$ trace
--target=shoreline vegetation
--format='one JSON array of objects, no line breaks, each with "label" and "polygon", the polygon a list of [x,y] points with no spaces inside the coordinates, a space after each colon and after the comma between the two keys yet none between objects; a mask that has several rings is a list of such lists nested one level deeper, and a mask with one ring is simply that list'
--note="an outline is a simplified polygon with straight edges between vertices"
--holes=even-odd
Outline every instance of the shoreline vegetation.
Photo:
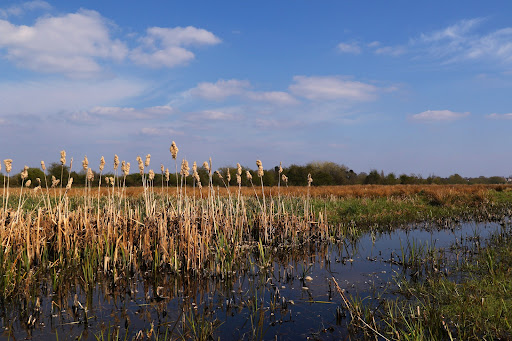
[{"label": "shoreline vegetation", "polygon": [[[66,152],[61,152],[60,176],[50,175],[42,161],[37,178],[28,166],[18,175],[20,188],[12,188],[11,177],[4,177],[0,218],[0,300],[3,305],[19,300],[29,300],[35,315],[41,282],[49,279],[55,296],[64,295],[61,291],[70,273],[74,273],[78,284],[87,295],[91,294],[98,282],[106,278],[113,283],[149,273],[165,273],[194,278],[226,279],[254,272],[256,264],[259,273],[272,273],[273,257],[279,252],[314,244],[342,243],[347,239],[356,239],[364,234],[390,231],[412,223],[433,223],[434,228],[450,228],[462,221],[504,221],[512,215],[512,185],[380,185],[312,186],[316,179],[310,172],[304,177],[305,187],[289,186],[289,176],[282,167],[276,167],[277,187],[266,186],[264,165],[257,160],[258,171],[244,170],[240,165],[224,174],[211,168],[211,160],[204,162],[201,168],[182,159],[178,169],[177,147],[173,141],[170,151],[175,164],[174,178],[162,164],[159,179],[150,167],[151,155],[137,158],[141,187],[128,187],[125,182],[130,173],[130,164],[114,158],[114,175],[102,175],[105,163],[102,157],[99,173],[93,173],[85,157],[82,163],[85,180],[84,187],[76,187],[72,172],[66,171]],[[465,267],[456,269],[471,278],[460,284],[448,277],[441,279],[431,261],[438,252],[433,249],[426,253],[415,251],[415,258],[422,258],[416,263],[401,263],[406,270],[410,264],[415,264],[428,274],[423,280],[398,279],[402,294],[416,299],[386,301],[373,310],[354,297],[347,297],[340,293],[350,314],[349,328],[355,328],[354,333],[373,339],[376,335],[392,339],[473,338],[484,336],[511,338],[511,289],[506,279],[510,274],[510,247],[510,226],[504,223],[503,232],[492,239],[500,241],[464,254],[483,255],[480,261],[476,256],[466,257]],[[475,304],[473,297],[486,309],[484,302],[492,302],[494,308],[502,307],[499,317],[475,308],[472,314],[456,310],[456,305],[466,300]],[[74,307],[81,312],[82,323],[87,324],[90,307],[74,302]],[[213,323],[202,322],[201,331],[209,338],[216,332]],[[486,323],[474,323],[467,333],[468,318],[485,318]],[[504,289],[483,292],[479,290],[490,283]],[[12,161],[4,159],[5,171],[10,176]],[[459,288],[464,288],[464,295],[459,295]]]}]

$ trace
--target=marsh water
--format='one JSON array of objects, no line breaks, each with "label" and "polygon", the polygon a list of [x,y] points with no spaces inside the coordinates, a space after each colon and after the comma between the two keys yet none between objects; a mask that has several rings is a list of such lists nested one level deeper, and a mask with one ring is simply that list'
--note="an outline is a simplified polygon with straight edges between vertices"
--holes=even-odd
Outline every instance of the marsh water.
[{"label": "marsh water", "polygon": [[486,237],[501,228],[500,224],[467,222],[441,229],[428,225],[412,225],[390,232],[372,232],[326,244],[309,244],[287,250],[266,250],[270,266],[261,265],[261,254],[248,254],[249,269],[222,277],[179,276],[150,271],[128,278],[121,274],[108,275],[92,288],[82,288],[82,281],[70,272],[67,280],[56,287],[50,278],[41,280],[37,288],[28,290],[13,301],[0,301],[0,339],[68,340],[81,339],[106,340],[117,334],[121,340],[201,338],[212,335],[214,339],[263,339],[267,340],[304,339],[345,339],[350,335],[347,326],[350,317],[336,288],[333,277],[347,296],[358,297],[366,304],[376,305],[381,297],[394,298],[397,276],[418,276],[418,269],[406,266],[429,254],[443,254],[436,264],[436,271],[451,275],[449,263],[456,262],[462,246],[485,242]]}]

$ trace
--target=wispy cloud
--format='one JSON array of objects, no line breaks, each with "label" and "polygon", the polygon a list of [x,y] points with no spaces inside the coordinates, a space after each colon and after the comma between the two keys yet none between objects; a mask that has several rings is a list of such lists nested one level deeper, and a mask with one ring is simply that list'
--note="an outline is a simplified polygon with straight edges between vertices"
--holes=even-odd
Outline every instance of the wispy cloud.
[{"label": "wispy cloud", "polygon": [[448,122],[457,120],[468,116],[471,114],[468,112],[455,112],[448,110],[429,110],[411,116],[411,120],[419,122]]},{"label": "wispy cloud", "polygon": [[379,89],[374,85],[357,81],[353,81],[339,76],[297,76],[293,77],[294,83],[288,87],[292,94],[306,98],[313,101],[332,100],[369,101],[375,99]]},{"label": "wispy cloud", "polygon": [[342,53],[356,54],[360,54],[361,53],[361,49],[359,45],[356,43],[344,43],[342,42],[337,45],[338,52],[339,51]]},{"label": "wispy cloud", "polygon": [[493,113],[485,116],[489,119],[494,119],[499,120],[504,119],[509,120],[507,119],[512,119],[512,113],[508,113],[502,114]]},{"label": "wispy cloud", "polygon": [[233,79],[227,80],[221,79],[214,83],[206,82],[199,83],[196,87],[185,92],[185,96],[190,96],[197,97],[209,100],[220,101],[224,100],[229,97],[237,96],[243,99],[246,99],[254,101],[271,103],[278,105],[293,105],[299,103],[296,99],[288,93],[280,91],[253,91],[250,82],[246,80],[241,80]]},{"label": "wispy cloud", "polygon": [[150,136],[171,136],[176,135],[183,136],[184,132],[168,127],[145,127],[141,129],[140,130],[139,134]]},{"label": "wispy cloud", "polygon": [[143,108],[121,107],[108,107],[98,106],[91,109],[72,113],[68,117],[69,120],[77,122],[93,122],[103,120],[146,120],[166,117],[173,114],[175,111],[171,106],[158,106]]},{"label": "wispy cloud", "polygon": [[0,18],[7,18],[10,16],[21,16],[28,11],[41,10],[48,10],[52,8],[50,4],[45,1],[39,0],[33,0],[35,1],[30,1],[15,5],[10,6],[5,8],[0,8]]}]

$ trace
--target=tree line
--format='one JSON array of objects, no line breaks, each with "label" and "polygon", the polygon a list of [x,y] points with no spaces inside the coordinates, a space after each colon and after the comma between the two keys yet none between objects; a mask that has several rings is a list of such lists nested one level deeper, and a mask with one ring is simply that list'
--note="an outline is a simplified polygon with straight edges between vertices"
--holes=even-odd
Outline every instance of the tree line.
[{"label": "tree line", "polygon": [[[507,179],[500,176],[465,178],[458,174],[454,174],[447,177],[432,175],[425,178],[420,175],[412,174],[403,174],[397,175],[391,172],[386,174],[382,171],[372,170],[368,173],[363,172],[357,173],[345,166],[332,162],[312,162],[305,165],[293,165],[284,168],[280,174],[279,166],[265,170],[262,178],[264,186],[277,186],[279,182],[284,186],[307,186],[308,173],[313,179],[313,186],[371,184],[384,185],[411,184],[502,184],[507,183]],[[86,174],[84,170],[70,172],[68,166],[63,166],[59,163],[53,163],[46,169],[46,178],[50,187],[52,176],[60,180],[62,176],[64,186],[69,177],[73,177],[73,186],[84,186],[86,182]],[[222,167],[217,170],[222,175],[222,179],[212,171],[212,182],[214,186],[224,186],[228,178],[228,170],[230,175],[230,185],[237,185],[236,179],[237,167]],[[142,185],[142,176],[139,172],[128,174],[124,180],[121,171],[116,177],[125,183],[129,187]],[[39,184],[37,180],[39,178],[44,188],[45,174],[40,168],[29,168],[27,180],[31,179],[31,188]],[[246,175],[246,170],[251,173],[254,185],[261,185],[256,170],[243,167],[242,180],[242,186],[252,186]],[[198,167],[198,172],[202,185],[208,185],[210,173],[203,167]],[[166,185],[166,176],[160,172],[156,172],[153,180],[154,186]],[[21,185],[20,172],[9,177],[10,186],[16,187]],[[181,184],[182,178],[181,174],[170,173],[169,178],[169,186],[175,185],[177,181]],[[93,171],[94,179],[90,185],[98,186],[100,173]],[[115,177],[114,172],[102,173],[102,185],[106,184],[105,177]],[[189,176],[183,179],[189,185],[193,184],[193,177]],[[7,181],[7,177],[0,173],[0,182]],[[288,178],[286,184],[282,178],[283,174]]]}]

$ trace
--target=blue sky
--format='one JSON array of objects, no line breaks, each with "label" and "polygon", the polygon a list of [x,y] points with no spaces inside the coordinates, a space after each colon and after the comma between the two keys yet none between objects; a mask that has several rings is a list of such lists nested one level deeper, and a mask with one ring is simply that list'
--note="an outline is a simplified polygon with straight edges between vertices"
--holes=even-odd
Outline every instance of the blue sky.
[{"label": "blue sky", "polygon": [[178,157],[201,163],[212,156],[215,168],[240,163],[255,169],[255,159],[261,159],[265,168],[316,161],[331,161],[346,165],[358,172],[374,169],[400,174],[484,176],[512,174],[511,134],[512,122],[512,4],[507,1],[432,1],[423,3],[407,1],[148,1],[5,1],[0,4],[0,159],[13,158],[14,169],[58,161],[61,148],[77,162],[86,155],[94,168],[103,154],[110,165],[114,154],[134,165],[137,155],[152,154],[152,168],[158,170],[161,164],[174,168],[168,148],[174,139],[180,149]]}]

